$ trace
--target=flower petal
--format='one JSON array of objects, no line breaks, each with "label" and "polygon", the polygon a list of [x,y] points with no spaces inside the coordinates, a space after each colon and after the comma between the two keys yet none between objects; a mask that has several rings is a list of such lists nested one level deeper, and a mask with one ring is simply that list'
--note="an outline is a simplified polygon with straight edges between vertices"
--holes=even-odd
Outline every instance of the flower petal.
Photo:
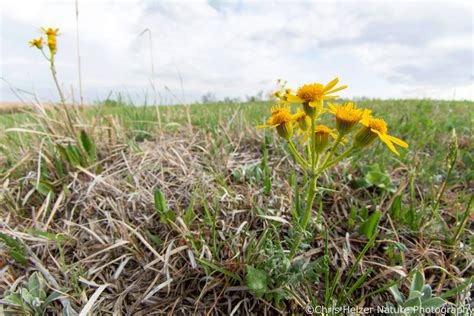
[{"label": "flower petal", "polygon": [[329,91],[325,91],[325,94],[329,94],[345,89],[349,86],[345,85],[344,85]]},{"label": "flower petal", "polygon": [[310,107],[316,108],[318,107],[322,108],[323,106],[323,105],[322,101],[313,101],[308,103]]},{"label": "flower petal", "polygon": [[335,104],[328,102],[327,105],[329,106],[330,110],[327,111],[331,113],[334,114],[337,112],[337,106]]},{"label": "flower petal", "polygon": [[295,95],[291,95],[291,94],[286,96],[287,102],[294,103],[299,103],[304,102],[304,100]]},{"label": "flower petal", "polygon": [[334,87],[339,82],[339,78],[336,77],[336,78],[329,82],[324,88],[324,92],[328,91]]},{"label": "flower petal", "polygon": [[395,147],[387,136],[388,135],[380,134],[382,133],[377,133],[379,134],[379,138],[388,146],[390,150],[396,154],[398,156],[400,155],[398,151],[397,151]]},{"label": "flower petal", "polygon": [[409,146],[408,144],[401,140],[393,136],[387,135],[387,138],[394,143],[404,148],[408,148]]}]

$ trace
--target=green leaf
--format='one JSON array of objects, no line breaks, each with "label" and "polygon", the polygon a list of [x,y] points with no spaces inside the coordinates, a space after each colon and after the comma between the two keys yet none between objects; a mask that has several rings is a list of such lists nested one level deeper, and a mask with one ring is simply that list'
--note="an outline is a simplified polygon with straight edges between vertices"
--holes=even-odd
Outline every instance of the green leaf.
[{"label": "green leaf", "polygon": [[258,297],[262,297],[268,290],[268,284],[270,279],[268,275],[265,271],[257,269],[251,266],[247,266],[247,270],[246,281],[247,285],[252,292]]},{"label": "green leaf", "polygon": [[189,203],[186,209],[185,213],[183,217],[184,222],[188,225],[192,222],[195,216],[196,216],[194,210],[195,199],[195,195],[193,194]]},{"label": "green leaf", "polygon": [[13,238],[5,234],[1,233],[0,234],[0,239],[4,241],[7,246],[10,247],[9,255],[14,261],[22,265],[26,265],[28,261],[26,253],[22,246],[20,242]]},{"label": "green leaf", "polygon": [[13,249],[11,250],[10,250],[9,254],[12,259],[19,264],[23,265],[23,266],[27,265],[28,261],[26,254],[19,250]]},{"label": "green leaf", "polygon": [[22,247],[21,243],[19,242],[15,239],[7,235],[0,232],[0,239],[4,241],[6,245],[10,247],[10,248],[21,249]]},{"label": "green leaf", "polygon": [[423,293],[419,291],[414,290],[410,290],[408,300],[409,300],[416,298],[420,298],[420,300],[423,295]]},{"label": "green leaf", "polygon": [[423,296],[422,295],[422,300],[426,300],[431,298],[432,296],[432,289],[430,285],[428,284],[427,284],[423,286],[422,290]]},{"label": "green leaf", "polygon": [[161,215],[167,212],[168,211],[168,207],[166,202],[164,194],[159,190],[158,190],[154,192],[154,198],[155,208],[158,214]]},{"label": "green leaf", "polygon": [[446,301],[441,298],[437,297],[432,297],[434,298],[431,298],[422,302],[422,307],[427,309],[431,308],[436,309],[434,308],[438,308],[446,304]]},{"label": "green leaf", "polygon": [[87,154],[88,154],[89,158],[92,162],[95,161],[96,155],[96,146],[92,139],[89,136],[84,130],[81,130],[80,137],[83,149],[84,149]]},{"label": "green leaf", "polygon": [[353,185],[355,185],[358,187],[368,187],[375,186],[383,190],[390,192],[395,192],[397,188],[393,185],[392,180],[389,174],[385,172],[383,172],[378,164],[375,164],[371,166],[365,166],[361,168],[361,170],[365,177],[353,181]]},{"label": "green leaf", "polygon": [[32,229],[28,231],[30,232],[30,233],[36,236],[44,237],[55,241],[64,241],[68,240],[68,238],[64,236],[57,234],[50,233]]},{"label": "green leaf", "polygon": [[151,233],[149,230],[146,230],[146,233],[147,235],[153,243],[155,243],[156,246],[161,247],[163,243],[163,240],[156,235]]},{"label": "green leaf", "polygon": [[412,282],[410,289],[410,291],[416,291],[421,292],[423,288],[425,281],[423,272],[417,271],[414,276]]},{"label": "green leaf", "polygon": [[398,289],[396,285],[394,285],[390,287],[389,290],[392,295],[397,303],[398,304],[400,305],[403,304],[404,298],[403,296]]},{"label": "green leaf", "polygon": [[173,210],[169,210],[166,201],[164,194],[159,190],[156,190],[154,194],[154,198],[155,208],[157,212],[160,216],[160,221],[165,224],[167,224],[174,221],[176,217],[176,215]]},{"label": "green leaf", "polygon": [[23,302],[20,294],[18,293],[13,292],[9,291],[6,291],[5,294],[5,300],[13,304],[21,306],[23,305]]},{"label": "green leaf", "polygon": [[408,309],[409,315],[416,316],[414,315],[419,315],[419,312],[421,308],[421,301],[420,297],[418,297],[411,299],[407,300],[403,306],[404,308]]},{"label": "green leaf", "polygon": [[239,275],[220,267],[214,264],[203,259],[198,258],[198,261],[202,264],[210,268],[234,279],[237,281],[241,282],[242,280]]},{"label": "green leaf", "polygon": [[390,209],[390,215],[395,219],[401,218],[400,217],[401,213],[402,201],[403,196],[401,194],[394,199]]},{"label": "green leaf", "polygon": [[359,227],[359,231],[358,231],[360,235],[364,235],[368,238],[370,239],[374,234],[376,230],[378,222],[379,222],[381,215],[382,215],[380,211],[376,211]]},{"label": "green leaf", "polygon": [[395,247],[399,249],[399,250],[403,252],[407,252],[408,250],[407,246],[404,244],[400,242],[396,242],[395,245]]},{"label": "green leaf", "polygon": [[45,308],[47,306],[54,301],[60,299],[61,297],[62,296],[70,290],[67,288],[62,288],[56,291],[55,291],[46,298],[43,304],[44,304]]},{"label": "green leaf", "polygon": [[44,196],[46,196],[49,194],[54,192],[54,187],[50,184],[46,182],[42,181],[40,181],[37,186],[36,188],[38,192]]},{"label": "green leaf", "polygon": [[61,144],[57,144],[56,147],[59,153],[63,160],[67,161],[69,164],[74,165],[73,160],[72,162],[71,156],[70,158],[68,152]]},{"label": "green leaf", "polygon": [[38,272],[34,272],[29,278],[27,284],[27,286],[30,291],[30,292],[34,292],[35,290],[41,288],[41,285],[42,283],[38,274],[36,273]]}]

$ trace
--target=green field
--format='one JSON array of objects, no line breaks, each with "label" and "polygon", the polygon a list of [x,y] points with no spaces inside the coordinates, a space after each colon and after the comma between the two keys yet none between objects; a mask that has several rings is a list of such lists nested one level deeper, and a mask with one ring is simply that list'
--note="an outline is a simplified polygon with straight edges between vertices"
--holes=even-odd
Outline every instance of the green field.
[{"label": "green field", "polygon": [[[472,285],[474,238],[472,204],[474,182],[473,101],[405,100],[361,100],[356,103],[388,121],[389,133],[407,142],[411,146],[398,157],[379,141],[323,174],[318,181],[318,191],[307,233],[295,258],[287,257],[294,236],[294,224],[308,179],[299,172],[285,143],[271,130],[258,130],[254,126],[265,123],[272,102],[196,104],[188,106],[136,107],[115,101],[82,108],[61,108],[0,115],[0,255],[0,292],[5,309],[19,309],[18,305],[4,302],[8,291],[17,292],[34,271],[41,272],[48,294],[61,289],[64,294],[47,308],[58,313],[69,305],[77,312],[88,306],[93,314],[130,313],[224,314],[303,313],[308,306],[376,306],[414,304],[419,299],[414,292],[425,293],[429,287],[419,287],[422,275],[432,291],[432,296],[444,300],[450,307],[472,304],[466,290]],[[404,296],[404,303],[397,302],[389,287],[398,288]],[[368,230],[375,212],[382,217]],[[322,117],[333,127],[332,116],[327,114]]]}]

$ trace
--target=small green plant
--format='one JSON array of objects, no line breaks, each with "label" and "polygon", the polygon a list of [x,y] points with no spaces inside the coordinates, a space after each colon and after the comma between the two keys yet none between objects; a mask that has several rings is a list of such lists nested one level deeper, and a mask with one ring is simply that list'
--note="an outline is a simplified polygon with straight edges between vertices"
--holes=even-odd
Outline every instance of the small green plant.
[{"label": "small green plant", "polygon": [[392,193],[396,191],[396,188],[392,181],[391,176],[386,172],[381,170],[380,165],[377,163],[369,166],[362,166],[361,169],[363,177],[355,180],[352,183],[355,187],[360,188],[371,188],[375,187],[382,191],[384,191]]},{"label": "small green plant", "polygon": [[19,289],[15,292],[10,291],[6,291],[4,299],[8,303],[12,305],[14,309],[18,310],[24,315],[34,315],[36,316],[45,315],[51,303],[61,298],[62,295],[68,291],[68,289],[64,288],[54,291],[48,295],[47,290],[48,290],[44,279],[38,272],[34,272],[29,278],[25,287]]},{"label": "small green plant", "polygon": [[395,285],[389,288],[390,293],[392,294],[399,308],[395,308],[392,304],[388,303],[387,306],[391,309],[396,309],[402,311],[398,313],[390,313],[390,315],[404,316],[405,315],[421,315],[428,312],[428,310],[438,308],[447,303],[443,298],[433,296],[431,287],[429,284],[425,284],[425,279],[423,271],[417,271],[413,277],[408,297],[406,299]]},{"label": "small green plant", "polygon": [[158,190],[154,192],[154,199],[155,209],[159,216],[160,216],[160,220],[163,224],[167,224],[174,221],[176,217],[176,215],[173,210],[170,210],[166,202],[166,201],[165,197],[162,191]]},{"label": "small green plant", "polygon": [[0,240],[2,240],[10,249],[8,253],[11,258],[17,263],[22,265],[26,265],[28,261],[27,255],[25,250],[21,244],[20,242],[13,238],[2,233],[0,233]]}]

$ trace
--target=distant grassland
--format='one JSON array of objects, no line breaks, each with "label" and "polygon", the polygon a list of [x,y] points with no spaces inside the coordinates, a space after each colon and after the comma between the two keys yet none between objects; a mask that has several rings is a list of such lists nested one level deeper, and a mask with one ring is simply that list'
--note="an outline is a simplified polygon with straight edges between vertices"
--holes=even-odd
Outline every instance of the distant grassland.
[{"label": "distant grassland", "polygon": [[[442,181],[444,160],[448,152],[449,143],[454,129],[457,134],[459,145],[462,150],[461,164],[457,174],[452,178],[452,182],[468,182],[474,180],[474,173],[472,169],[474,150],[472,144],[473,139],[474,101],[442,101],[425,99],[427,100],[362,100],[357,102],[358,105],[372,109],[375,115],[383,117],[387,122],[390,133],[406,141],[410,146],[409,151],[416,154],[408,158],[407,151],[402,151],[402,155],[398,158],[390,154],[388,149],[379,142],[371,147],[368,155],[363,154],[370,164],[372,155],[377,150],[376,161],[384,168],[390,160],[399,159],[403,163],[411,166],[417,170],[425,182]],[[272,101],[249,103],[219,103],[167,106],[134,106],[123,103],[113,103],[114,105],[97,105],[84,108],[83,113],[92,120],[88,124],[101,117],[113,116],[119,121],[122,127],[130,132],[137,141],[154,139],[160,126],[165,130],[174,131],[191,121],[193,127],[213,132],[223,126],[231,129],[246,130],[249,135],[265,133],[255,129],[255,125],[264,123],[269,113]],[[35,120],[30,112],[0,115],[0,130],[27,125],[34,128]],[[4,142],[9,139],[14,145],[17,135],[8,132],[3,134],[3,151],[7,150],[10,155],[12,148]]]}]

